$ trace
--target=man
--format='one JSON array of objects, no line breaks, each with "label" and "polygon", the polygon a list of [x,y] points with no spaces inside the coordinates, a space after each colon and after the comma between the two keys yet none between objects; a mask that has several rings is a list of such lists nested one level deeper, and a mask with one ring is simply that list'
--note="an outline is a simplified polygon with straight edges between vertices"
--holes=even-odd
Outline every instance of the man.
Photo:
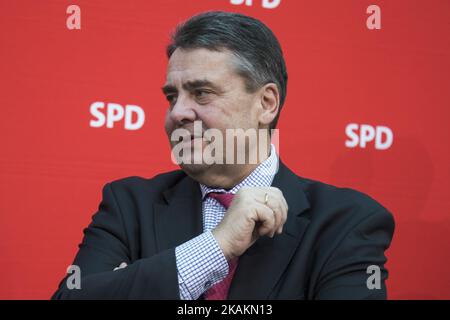
[{"label": "man", "polygon": [[[287,73],[280,45],[270,29],[257,20],[243,15],[223,12],[208,12],[194,17],[178,27],[167,50],[169,61],[163,91],[169,103],[165,123],[166,130],[173,148],[183,147],[178,159],[182,170],[162,174],[150,179],[132,177],[107,184],[104,188],[102,202],[87,229],[74,263],[81,269],[81,288],[70,290],[63,279],[53,298],[58,299],[303,299],[382,299],[386,297],[385,280],[387,276],[384,251],[389,247],[395,223],[387,210],[367,196],[349,189],[342,189],[299,177],[289,170],[278,158],[274,147],[270,145],[270,129],[274,129],[286,96]],[[231,162],[210,160],[225,160],[227,152],[238,150],[234,144],[239,136],[226,136],[229,129],[266,130],[256,141],[245,140],[245,162],[239,162],[234,154]],[[192,161],[214,142],[207,134],[210,129],[225,137],[224,145],[198,162]],[[369,270],[380,271],[371,280]],[[178,132],[183,142],[171,139]],[[257,154],[256,161],[249,161],[252,153]]]}]

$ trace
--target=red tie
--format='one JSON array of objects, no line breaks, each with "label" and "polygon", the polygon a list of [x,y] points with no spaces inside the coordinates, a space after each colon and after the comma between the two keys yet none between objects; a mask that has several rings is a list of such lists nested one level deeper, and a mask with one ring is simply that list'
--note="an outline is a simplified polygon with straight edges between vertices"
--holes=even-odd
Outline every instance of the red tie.
[{"label": "red tie", "polygon": [[[228,295],[229,288],[235,272],[238,262],[238,258],[229,261],[229,272],[225,279],[211,287],[205,294],[205,300],[226,300]],[[227,193],[216,193],[212,192],[207,195],[216,200],[227,210],[235,194]]]}]

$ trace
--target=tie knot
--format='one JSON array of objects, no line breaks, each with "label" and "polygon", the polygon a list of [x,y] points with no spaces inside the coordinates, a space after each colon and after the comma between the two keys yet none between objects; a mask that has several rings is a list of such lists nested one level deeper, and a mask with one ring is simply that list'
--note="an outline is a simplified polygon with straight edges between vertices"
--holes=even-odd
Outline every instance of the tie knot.
[{"label": "tie knot", "polygon": [[208,196],[216,200],[226,209],[228,209],[234,196],[234,194],[228,193],[223,193],[212,192],[208,193]]}]

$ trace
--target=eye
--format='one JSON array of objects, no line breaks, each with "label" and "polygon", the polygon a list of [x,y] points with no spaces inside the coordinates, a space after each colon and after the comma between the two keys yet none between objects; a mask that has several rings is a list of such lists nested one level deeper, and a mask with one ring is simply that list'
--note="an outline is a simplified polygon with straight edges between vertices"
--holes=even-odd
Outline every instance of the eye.
[{"label": "eye", "polygon": [[195,97],[199,99],[204,99],[208,97],[211,93],[212,92],[203,89],[199,89],[194,91]]},{"label": "eye", "polygon": [[175,94],[169,94],[165,96],[167,97],[166,98],[168,102],[172,105],[176,102],[176,98],[177,98]]}]

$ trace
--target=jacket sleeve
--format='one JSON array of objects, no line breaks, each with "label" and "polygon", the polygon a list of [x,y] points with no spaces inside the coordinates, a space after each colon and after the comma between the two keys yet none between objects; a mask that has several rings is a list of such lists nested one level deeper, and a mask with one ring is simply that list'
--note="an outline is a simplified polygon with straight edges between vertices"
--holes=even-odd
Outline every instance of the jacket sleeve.
[{"label": "jacket sleeve", "polygon": [[[80,268],[81,282],[81,288],[68,289],[67,282],[69,275],[62,280],[57,291],[51,299],[179,299],[179,293],[175,255],[175,248],[169,249],[150,257],[131,262],[126,231],[124,224],[122,213],[116,201],[111,184],[107,184],[103,189],[103,198],[99,206],[98,212],[94,215],[91,223],[84,231],[84,236],[73,264]],[[114,271],[122,262],[128,263],[127,267]]]},{"label": "jacket sleeve", "polygon": [[317,285],[314,299],[331,299],[335,300],[344,299],[386,299],[387,294],[385,283],[388,273],[384,266],[386,259],[384,252],[389,247],[394,231],[394,220],[391,214],[384,210],[379,210],[367,216],[361,221],[357,223],[343,239],[326,263],[323,268],[318,286]]}]

